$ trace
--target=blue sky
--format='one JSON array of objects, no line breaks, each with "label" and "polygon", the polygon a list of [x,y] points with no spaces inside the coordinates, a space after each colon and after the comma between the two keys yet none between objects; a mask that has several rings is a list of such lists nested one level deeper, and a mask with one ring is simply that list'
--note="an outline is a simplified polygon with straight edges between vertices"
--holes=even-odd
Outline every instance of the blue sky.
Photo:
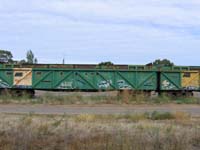
[{"label": "blue sky", "polygon": [[35,53],[40,63],[61,63],[64,56],[66,63],[98,63],[104,61],[111,61],[117,64],[146,64],[158,58],[167,58],[179,65],[200,65],[200,1],[198,0],[107,0],[0,0],[0,49],[12,50],[15,59],[21,59],[25,58],[26,51],[30,49]]}]

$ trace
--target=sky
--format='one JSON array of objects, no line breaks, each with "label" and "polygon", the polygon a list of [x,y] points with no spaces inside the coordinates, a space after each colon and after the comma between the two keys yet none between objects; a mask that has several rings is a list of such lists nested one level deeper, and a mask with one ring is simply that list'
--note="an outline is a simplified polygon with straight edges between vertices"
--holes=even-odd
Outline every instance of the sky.
[{"label": "sky", "polygon": [[166,58],[171,60],[177,65],[200,65],[200,0],[0,0],[0,49],[10,50],[13,54],[15,59],[19,60],[26,58],[26,51],[30,49],[34,52],[40,63],[62,63],[63,57],[66,63],[97,63],[105,61],[111,61],[116,64],[146,64],[158,59],[162,59]]}]

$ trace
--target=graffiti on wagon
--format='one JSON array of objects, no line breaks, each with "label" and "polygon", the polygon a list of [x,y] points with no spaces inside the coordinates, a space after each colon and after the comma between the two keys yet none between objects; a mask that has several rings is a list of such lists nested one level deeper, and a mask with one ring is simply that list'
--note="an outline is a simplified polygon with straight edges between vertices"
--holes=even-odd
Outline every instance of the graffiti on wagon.
[{"label": "graffiti on wagon", "polygon": [[165,79],[162,83],[162,89],[168,90],[172,90],[176,88],[173,84],[166,80]]},{"label": "graffiti on wagon", "polygon": [[98,87],[101,89],[105,89],[109,88],[112,83],[112,80],[104,80],[102,82],[101,80],[98,84]]},{"label": "graffiti on wagon", "polygon": [[64,81],[66,82],[62,82],[58,87],[60,89],[73,89],[73,82],[69,81],[70,82]]},{"label": "graffiti on wagon", "polygon": [[0,79],[0,87],[3,88],[9,88],[10,87],[9,84],[8,84]]},{"label": "graffiti on wagon", "polygon": [[200,88],[196,86],[186,86],[188,87],[183,87],[184,90],[198,90]]},{"label": "graffiti on wagon", "polygon": [[131,86],[127,84],[124,80],[119,80],[118,79],[117,84],[120,90],[121,89],[131,89]]}]

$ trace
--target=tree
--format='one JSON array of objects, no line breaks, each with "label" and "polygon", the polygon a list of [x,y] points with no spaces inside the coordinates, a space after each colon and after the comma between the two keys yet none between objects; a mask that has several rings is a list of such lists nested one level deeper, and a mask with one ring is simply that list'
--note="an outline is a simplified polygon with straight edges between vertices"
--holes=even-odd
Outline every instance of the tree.
[{"label": "tree", "polygon": [[162,59],[164,60],[158,59],[154,61],[153,64],[155,66],[174,66],[174,63],[167,59]]},{"label": "tree", "polygon": [[12,53],[10,51],[4,50],[0,50],[0,62],[7,63],[12,63],[13,62],[13,58],[12,60],[13,56]]},{"label": "tree", "polygon": [[103,62],[99,63],[96,67],[98,69],[102,69],[105,68],[103,69],[108,68],[114,68],[115,67],[113,63],[109,61],[105,62]]},{"label": "tree", "polygon": [[106,62],[102,62],[97,65],[99,66],[113,66],[114,64],[112,62],[108,61]]},{"label": "tree", "polygon": [[19,64],[26,64],[26,60],[23,59],[17,62]]},{"label": "tree", "polygon": [[27,50],[26,59],[27,59],[26,63],[30,64],[34,64],[38,63],[37,57],[36,59],[32,51],[30,49],[28,52]]},{"label": "tree", "polygon": [[34,61],[35,64],[39,63],[38,62],[37,58],[35,58]]}]

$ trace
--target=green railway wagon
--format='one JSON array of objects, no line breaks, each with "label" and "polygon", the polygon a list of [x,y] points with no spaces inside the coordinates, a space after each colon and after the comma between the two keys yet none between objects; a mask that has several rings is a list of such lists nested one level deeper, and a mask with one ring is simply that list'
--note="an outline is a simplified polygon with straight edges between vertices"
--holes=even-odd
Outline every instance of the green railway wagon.
[{"label": "green railway wagon", "polygon": [[163,71],[165,72],[161,72],[160,75],[160,90],[163,91],[178,91],[182,90],[182,84],[181,80],[182,82],[181,77],[182,79],[181,74],[181,72],[175,72],[167,71]]},{"label": "green railway wagon", "polygon": [[126,68],[128,67],[123,66],[119,69],[119,67],[112,69],[89,69],[69,68],[64,66],[60,69],[58,64],[58,66],[54,65],[54,67],[48,67],[51,65],[34,65],[30,66],[24,65],[20,66],[16,65],[0,65],[0,89],[16,89],[47,90],[83,90],[88,91],[111,90],[120,90],[124,89],[139,90],[157,90],[157,75],[156,71],[148,69],[142,70],[144,69],[140,69],[130,70]]},{"label": "green railway wagon", "polygon": [[156,90],[157,86],[157,73],[154,71],[140,71],[120,70],[116,70],[92,69],[54,69],[56,68],[49,69],[44,69],[34,68],[32,71],[32,87],[33,89],[56,90],[79,90],[88,91],[111,90],[120,90],[124,89],[139,90]]},{"label": "green railway wagon", "polygon": [[175,91],[179,92],[185,90],[183,86],[183,82],[189,84],[185,78],[183,81],[183,73],[190,71],[190,68],[185,66],[161,67],[148,66],[138,65],[121,65],[105,68],[106,67],[100,68],[96,65],[58,65],[52,64],[22,65],[2,64],[4,65],[0,65],[0,89],[12,89],[20,91],[25,90],[29,91],[40,90],[44,90],[81,91],[95,91],[122,90],[126,89],[140,91],[151,91],[166,92]]},{"label": "green railway wagon", "polygon": [[11,69],[7,68],[0,68],[0,88],[4,89],[5,88],[12,88],[13,84],[13,78],[14,80],[13,75],[13,69],[9,68]]}]

